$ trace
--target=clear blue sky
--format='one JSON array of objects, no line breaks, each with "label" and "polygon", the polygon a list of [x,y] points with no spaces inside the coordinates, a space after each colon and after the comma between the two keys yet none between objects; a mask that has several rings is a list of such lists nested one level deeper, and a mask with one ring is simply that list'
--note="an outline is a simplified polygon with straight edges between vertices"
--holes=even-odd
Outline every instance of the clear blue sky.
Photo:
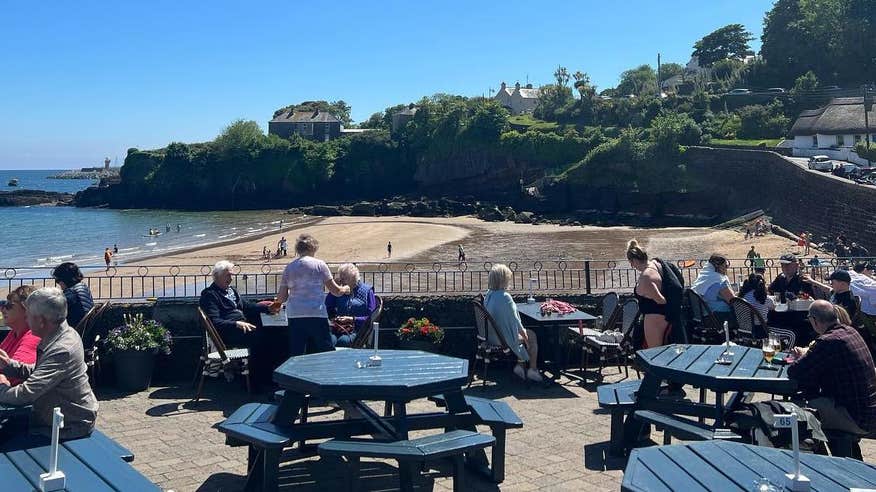
[{"label": "clear blue sky", "polygon": [[496,88],[501,81],[548,83],[557,64],[588,72],[599,88],[615,86],[622,71],[643,63],[655,64],[658,51],[665,61],[687,62],[695,40],[725,24],[742,23],[759,38],[764,14],[773,0],[580,1],[526,2],[429,1],[337,2],[278,1],[274,2],[207,1],[79,2],[2,2],[0,18],[0,95],[0,169],[70,168],[100,164],[105,156],[122,160],[128,147],[158,148],[172,141],[192,142],[210,140],[230,122],[239,118],[257,120],[265,129],[274,109],[307,99],[345,100],[352,106],[354,120],[362,121],[374,112],[438,92],[475,96]]}]

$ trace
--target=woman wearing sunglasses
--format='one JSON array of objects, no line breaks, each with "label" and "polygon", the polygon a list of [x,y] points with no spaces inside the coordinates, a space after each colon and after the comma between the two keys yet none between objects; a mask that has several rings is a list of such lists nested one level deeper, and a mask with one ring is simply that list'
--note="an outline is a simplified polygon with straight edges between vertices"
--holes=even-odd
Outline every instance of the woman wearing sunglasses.
[{"label": "woman wearing sunglasses", "polygon": [[[25,363],[34,364],[36,360],[36,351],[40,338],[33,335],[27,323],[24,302],[31,292],[35,290],[31,285],[22,285],[8,294],[6,302],[0,305],[7,325],[11,328],[11,332],[0,342],[0,349],[7,353],[13,359]],[[8,379],[0,373],[0,384],[11,386],[18,385],[22,381],[14,378]]]}]

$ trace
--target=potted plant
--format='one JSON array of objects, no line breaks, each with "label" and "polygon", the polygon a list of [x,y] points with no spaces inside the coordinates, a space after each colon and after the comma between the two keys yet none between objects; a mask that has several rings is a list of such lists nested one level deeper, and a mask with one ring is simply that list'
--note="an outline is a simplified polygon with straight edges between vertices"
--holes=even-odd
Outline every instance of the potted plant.
[{"label": "potted plant", "polygon": [[105,344],[107,351],[113,355],[117,385],[121,389],[131,391],[140,391],[149,387],[151,380],[156,354],[160,351],[166,354],[170,354],[172,341],[169,331],[161,324],[154,320],[144,320],[143,313],[133,315],[124,314],[124,324],[110,331],[107,337]]},{"label": "potted plant", "polygon": [[411,350],[434,351],[442,342],[444,338],[444,330],[434,324],[427,318],[409,318],[396,332],[400,348]]}]

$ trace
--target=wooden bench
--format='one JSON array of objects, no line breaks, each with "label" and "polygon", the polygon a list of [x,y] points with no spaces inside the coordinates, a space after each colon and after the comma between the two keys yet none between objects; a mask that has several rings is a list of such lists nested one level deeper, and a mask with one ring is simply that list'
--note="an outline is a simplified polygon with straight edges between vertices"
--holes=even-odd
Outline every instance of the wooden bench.
[{"label": "wooden bench", "polygon": [[636,410],[633,417],[638,420],[655,425],[658,429],[662,429],[664,433],[663,445],[671,444],[671,437],[689,441],[698,441],[717,440],[742,441],[742,437],[727,429],[715,429],[707,425],[681,417],[668,415],[648,410]]},{"label": "wooden bench", "polygon": [[642,380],[631,380],[618,383],[601,385],[597,387],[598,402],[600,407],[609,410],[611,418],[609,454],[613,456],[623,456],[624,419],[627,415],[634,410],[636,399],[636,393],[639,389]]},{"label": "wooden bench", "polygon": [[461,492],[464,488],[462,481],[463,453],[482,449],[494,445],[496,441],[494,437],[464,430],[454,430],[449,432],[416,439],[391,442],[382,442],[366,439],[330,440],[320,444],[317,451],[320,456],[344,457],[348,463],[348,487],[352,492],[358,484],[359,464],[360,458],[395,459],[399,465],[401,491],[413,491],[413,465],[443,458],[450,458],[453,463],[454,492]]},{"label": "wooden bench", "polygon": [[248,470],[247,485],[251,482],[262,485],[262,490],[269,491],[275,491],[278,487],[278,477],[279,461],[284,447],[288,446],[293,438],[289,429],[276,425],[271,422],[279,407],[273,404],[249,403],[243,405],[218,426],[219,431],[226,434],[227,444],[232,445],[248,445]]},{"label": "wooden bench", "polygon": [[[492,449],[491,464],[491,472],[492,480],[496,483],[504,482],[504,471],[506,430],[510,428],[516,429],[523,427],[523,422],[507,403],[474,396],[465,396],[465,401],[472,413],[476,416],[478,423],[490,427],[491,433],[496,440],[495,444]],[[437,395],[428,398],[442,408],[446,405],[443,396]]]}]

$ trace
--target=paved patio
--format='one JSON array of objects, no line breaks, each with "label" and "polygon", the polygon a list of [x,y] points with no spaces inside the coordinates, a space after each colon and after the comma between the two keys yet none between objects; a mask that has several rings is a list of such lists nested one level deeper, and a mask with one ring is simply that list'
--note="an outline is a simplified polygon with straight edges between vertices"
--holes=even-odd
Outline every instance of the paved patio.
[{"label": "paved patio", "polygon": [[[233,491],[242,489],[246,472],[246,447],[226,447],[223,436],[213,427],[243,403],[255,400],[269,401],[268,393],[251,397],[235,382],[207,381],[204,400],[195,405],[187,403],[194,393],[189,386],[153,388],[145,392],[127,395],[104,391],[99,393],[101,404],[98,427],[133,451],[136,456],[134,466],[163,488],[178,491]],[[548,387],[527,386],[511,379],[509,370],[503,374],[498,384],[482,387],[478,381],[467,393],[507,401],[525,422],[524,429],[508,431],[506,481],[498,487],[473,475],[466,476],[466,489],[475,491],[500,489],[514,491],[545,490],[619,490],[625,460],[605,457],[609,435],[609,416],[598,408],[594,383],[582,386],[577,379],[564,377],[558,384]],[[281,491],[343,490],[343,472],[340,463],[314,458],[284,462],[280,472]],[[362,468],[361,490],[392,490],[398,487],[395,463],[366,461]],[[451,490],[450,469],[432,470],[427,479],[419,482],[420,490]],[[866,439],[862,442],[865,461],[876,460],[876,445]],[[412,404],[408,411],[433,411],[435,407],[430,401],[420,400]],[[619,380],[614,369],[607,369],[606,382]],[[316,418],[338,418],[339,414],[328,414]],[[320,408],[325,414],[332,409]]]}]

